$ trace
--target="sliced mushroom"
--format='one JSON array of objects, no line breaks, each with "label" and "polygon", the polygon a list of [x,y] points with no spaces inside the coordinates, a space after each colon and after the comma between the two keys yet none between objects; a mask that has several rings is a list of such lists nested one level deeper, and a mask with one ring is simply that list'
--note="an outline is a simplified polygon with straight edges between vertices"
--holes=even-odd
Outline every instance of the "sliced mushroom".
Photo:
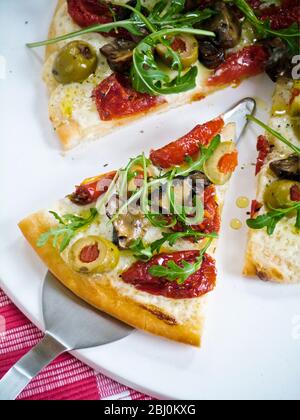
[{"label": "sliced mushroom", "polygon": [[[133,241],[143,237],[146,232],[146,229],[149,225],[148,221],[145,217],[141,212],[139,208],[130,207],[125,214],[120,214],[117,219],[113,223],[114,230],[113,233],[113,243],[117,245],[122,249],[128,249],[130,245]],[[114,196],[109,202],[106,207],[106,214],[109,219],[112,219],[117,213],[118,209],[123,205],[119,202],[118,197]]]},{"label": "sliced mushroom", "polygon": [[240,21],[232,7],[222,1],[217,1],[214,8],[217,13],[217,15],[207,22],[206,27],[208,29],[215,32],[218,44],[221,48],[226,49],[232,48],[236,46],[240,41],[242,32],[242,26]]},{"label": "sliced mushroom", "polygon": [[201,41],[199,47],[199,59],[202,64],[209,69],[214,69],[218,67],[224,62],[225,58],[225,53],[223,49],[218,46],[212,41]]},{"label": "sliced mushroom", "polygon": [[129,41],[121,39],[117,39],[111,43],[106,45],[100,49],[101,53],[106,57],[109,65],[112,70],[116,72],[123,73],[127,72],[131,67],[133,55],[133,51],[136,45],[133,41]]},{"label": "sliced mushroom", "polygon": [[268,40],[265,44],[268,49],[270,54],[265,70],[268,75],[271,79],[271,80],[275,82],[279,79],[284,77],[291,78],[292,68],[293,68],[292,61],[292,57],[285,43],[279,38],[276,38],[272,40]]},{"label": "sliced mushroom", "polygon": [[278,177],[280,179],[295,181],[299,182],[300,178],[300,156],[295,154],[285,159],[274,161],[270,164],[270,168]]},{"label": "sliced mushroom", "polygon": [[117,233],[119,247],[122,249],[128,249],[128,248],[132,242],[144,236],[148,224],[147,220],[143,214],[135,215],[129,213],[125,215],[120,215],[114,223],[114,227]]}]

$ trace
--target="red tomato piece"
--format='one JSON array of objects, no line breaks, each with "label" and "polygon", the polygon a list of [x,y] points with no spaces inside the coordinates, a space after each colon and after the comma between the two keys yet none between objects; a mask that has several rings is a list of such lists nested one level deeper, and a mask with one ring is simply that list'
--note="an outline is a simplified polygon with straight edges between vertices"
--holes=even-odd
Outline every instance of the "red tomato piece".
[{"label": "red tomato piece", "polygon": [[290,104],[292,104],[294,100],[297,96],[300,96],[300,89],[296,88],[295,87],[292,91],[292,96],[290,102]]},{"label": "red tomato piece", "polygon": [[220,134],[224,126],[224,120],[219,118],[202,125],[198,125],[189,133],[178,140],[160,149],[150,153],[150,158],[154,165],[159,166],[162,168],[166,169],[170,167],[180,165],[184,163],[186,157],[191,157],[198,153],[200,146],[207,146],[213,139],[216,135]]},{"label": "red tomato piece", "polygon": [[291,196],[291,200],[296,202],[300,202],[300,190],[299,186],[295,184],[296,185],[292,186],[290,194]]},{"label": "red tomato piece", "polygon": [[205,189],[204,194],[204,203],[205,217],[203,223],[198,226],[193,227],[194,230],[206,233],[219,233],[221,226],[221,218],[219,206],[216,199],[216,189],[214,185],[211,185]]},{"label": "red tomato piece", "polygon": [[265,162],[267,157],[271,151],[271,146],[266,137],[262,135],[258,137],[257,148],[257,150],[259,153],[257,160],[256,169],[256,174],[257,176],[260,172]]},{"label": "red tomato piece", "polygon": [[123,281],[134,286],[139,290],[155,295],[165,296],[169,298],[178,299],[195,298],[206,294],[214,289],[216,282],[216,268],[214,259],[205,253],[202,265],[199,271],[192,275],[182,284],[162,278],[153,277],[149,272],[150,267],[158,265],[166,266],[169,261],[174,261],[177,265],[182,266],[182,261],[186,261],[189,263],[195,263],[200,254],[199,251],[183,251],[170,254],[161,254],[154,257],[148,262],[137,262],[122,275]]},{"label": "red tomato piece", "polygon": [[256,200],[253,200],[251,206],[251,218],[253,219],[260,210],[261,209],[263,205]]},{"label": "red tomato piece", "polygon": [[97,24],[102,24],[112,22],[113,20],[111,12],[109,8],[105,3],[101,3],[97,0],[67,0],[68,4],[68,11],[73,20],[81,27],[86,27]]},{"label": "red tomato piece", "polygon": [[[67,0],[68,6],[68,12],[76,24],[83,28],[94,25],[99,24],[104,24],[113,22],[114,18],[112,14],[112,9],[116,12],[121,8],[117,6],[110,6],[103,1],[101,2],[98,0]],[[122,28],[119,28],[118,31],[113,30],[109,33],[102,33],[102,35],[107,36],[119,37],[128,39],[132,38],[130,33]]]},{"label": "red tomato piece", "polygon": [[186,45],[186,43],[181,39],[177,37],[178,38],[175,38],[171,45],[171,47],[174,51],[179,52],[185,52],[187,48]]},{"label": "red tomato piece", "polygon": [[91,263],[95,261],[96,261],[100,254],[97,243],[96,244],[87,246],[83,248],[80,254],[80,261],[84,263]]},{"label": "red tomato piece", "polygon": [[268,59],[268,54],[264,47],[259,45],[254,45],[252,46],[246,47],[242,50],[229,56],[215,71],[213,75],[208,80],[208,86],[219,86],[238,83],[245,78],[257,75],[263,72],[265,68],[265,65]]},{"label": "red tomato piece", "polygon": [[238,153],[239,152],[235,151],[234,152],[226,154],[221,158],[218,164],[218,168],[220,172],[225,174],[234,172],[234,171],[238,165]]},{"label": "red tomato piece", "polygon": [[131,86],[129,78],[126,76],[118,74],[114,74],[109,77],[100,83],[100,85],[93,90],[93,95],[101,120],[106,121],[110,121],[146,112],[158,106],[162,105],[166,102],[164,98],[147,94],[136,92]]},{"label": "red tomato piece", "polygon": [[116,171],[114,171],[107,174],[94,178],[89,182],[85,182],[76,188],[76,190],[70,197],[71,201],[78,205],[86,205],[91,204],[96,201],[102,195],[108,190],[110,184],[116,175]]},{"label": "red tomato piece", "polygon": [[296,22],[300,26],[300,4],[298,0],[286,0],[282,2],[281,7],[275,7],[275,6],[262,10],[261,20],[269,20],[272,29],[277,30],[281,29],[285,29],[289,27]]},{"label": "red tomato piece", "polygon": [[[221,217],[220,213],[219,206],[216,199],[216,189],[214,185],[209,185],[211,186],[206,187],[204,191],[204,219],[201,224],[196,226],[192,226],[192,229],[199,232],[208,233],[206,234],[213,233],[219,233],[221,225]],[[179,223],[172,229],[175,231],[180,231],[178,232],[184,231],[185,228]],[[166,219],[171,223],[171,219]]]}]

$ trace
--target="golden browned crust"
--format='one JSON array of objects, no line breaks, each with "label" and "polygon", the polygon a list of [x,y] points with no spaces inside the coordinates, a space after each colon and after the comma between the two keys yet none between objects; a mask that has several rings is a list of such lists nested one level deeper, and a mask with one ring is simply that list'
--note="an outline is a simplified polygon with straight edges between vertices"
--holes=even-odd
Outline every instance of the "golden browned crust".
[{"label": "golden browned crust", "polygon": [[68,150],[77,145],[82,134],[79,126],[75,121],[71,120],[67,123],[62,124],[57,128],[56,129],[56,133],[59,138],[62,145],[65,150]]},{"label": "golden browned crust", "polygon": [[243,272],[243,275],[251,277],[257,277],[261,280],[265,281],[269,281],[281,283],[288,283],[284,275],[275,267],[267,267],[259,263],[255,258],[256,252],[254,252],[252,244],[252,240],[253,232],[250,230],[248,238],[248,244],[245,261]]},{"label": "golden browned crust", "polygon": [[[104,136],[109,134],[122,126],[130,124],[147,116],[156,113],[162,112],[168,108],[168,103],[163,103],[147,111],[134,115],[116,120],[114,120],[112,124],[108,124],[107,126],[99,124],[98,126],[91,127],[87,130],[81,129],[79,125],[74,121],[72,119],[66,122],[61,124],[57,129],[56,127],[56,132],[64,149],[69,150],[73,148],[77,145],[88,139],[96,139]],[[51,112],[50,107],[48,112]]]},{"label": "golden browned crust", "polygon": [[39,212],[22,221],[19,225],[22,232],[33,248],[49,269],[63,284],[79,297],[95,307],[136,328],[167,338],[184,343],[196,346],[200,346],[201,336],[203,329],[203,319],[198,319],[199,323],[186,322],[180,325],[176,319],[153,305],[143,305],[130,298],[123,295],[114,287],[112,286],[108,276],[103,275],[100,279],[95,280],[95,278],[74,272],[65,262],[50,243],[40,249],[36,245],[37,241],[41,234],[48,230],[53,224],[48,217],[46,212]]},{"label": "golden browned crust", "polygon": [[272,269],[268,269],[265,267],[257,263],[256,264],[251,256],[252,255],[247,255],[247,256],[244,268],[243,273],[246,276],[255,277],[255,276],[264,281],[269,281],[281,283],[285,283],[284,278],[284,276],[278,270],[274,268]]},{"label": "golden browned crust", "polygon": [[[56,16],[60,8],[65,2],[67,0],[58,0],[58,1],[50,26],[48,34],[48,39],[50,39],[54,38],[58,35],[55,30],[55,26]],[[45,59],[47,60],[51,54],[55,52],[57,49],[57,44],[53,44],[55,45],[49,45],[46,47],[45,54]]]}]

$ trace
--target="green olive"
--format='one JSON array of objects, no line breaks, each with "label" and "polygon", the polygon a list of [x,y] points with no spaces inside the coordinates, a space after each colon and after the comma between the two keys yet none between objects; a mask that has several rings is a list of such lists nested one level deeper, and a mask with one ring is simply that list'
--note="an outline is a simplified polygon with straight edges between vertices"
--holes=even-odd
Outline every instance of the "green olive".
[{"label": "green olive", "polygon": [[[183,68],[186,69],[190,67],[197,62],[199,54],[199,48],[197,39],[193,36],[184,34],[182,35],[178,35],[175,37],[167,39],[171,44],[172,49],[179,54]],[[167,48],[164,44],[159,44],[156,48],[157,53],[162,60],[165,64],[170,65],[172,61],[167,52]]]},{"label": "green olive", "polygon": [[296,185],[300,187],[300,182],[291,181],[285,180],[280,180],[272,183],[268,186],[265,192],[264,197],[264,202],[266,206],[270,209],[284,209],[296,203],[291,200],[291,188]]},{"label": "green olive", "polygon": [[89,236],[80,239],[72,245],[69,255],[69,259],[72,266],[75,271],[88,274],[89,273],[104,273],[112,271],[118,265],[120,254],[118,248],[111,242],[102,237],[96,236]]},{"label": "green olive", "polygon": [[96,71],[98,61],[96,52],[90,44],[82,41],[73,41],[66,45],[58,54],[54,63],[52,74],[59,83],[65,84],[77,82],[79,83],[85,80]]},{"label": "green olive", "polygon": [[[228,182],[232,175],[235,169],[237,162],[237,153],[236,144],[230,141],[226,141],[219,144],[219,145],[211,157],[205,162],[204,167],[204,172],[208,179],[213,183],[217,185],[223,185]],[[222,163],[227,156],[226,168]]]}]

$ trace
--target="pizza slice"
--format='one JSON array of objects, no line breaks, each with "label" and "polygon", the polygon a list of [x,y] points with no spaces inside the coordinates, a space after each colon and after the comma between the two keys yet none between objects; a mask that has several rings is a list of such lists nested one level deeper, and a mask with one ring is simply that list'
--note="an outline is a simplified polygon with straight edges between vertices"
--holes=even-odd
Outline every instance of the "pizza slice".
[{"label": "pizza slice", "polygon": [[[51,26],[48,41],[30,44],[30,48],[47,45],[44,78],[50,94],[49,107],[50,119],[63,147],[70,149],[90,139],[97,139],[113,131],[120,126],[149,114],[161,112],[204,98],[216,90],[231,85],[235,86],[245,78],[267,71],[273,79],[284,72],[292,52],[291,46],[296,35],[295,27],[291,25],[300,18],[295,12],[297,4],[290,0],[294,5],[282,16],[286,0],[281,7],[261,10],[259,2],[254,2],[255,10],[250,7],[253,2],[237,0],[230,3],[219,1],[191,1],[179,0],[175,2],[150,0],[112,3],[98,0],[59,0]],[[268,18],[272,27],[264,22]]]},{"label": "pizza slice", "polygon": [[159,150],[152,151],[149,159],[143,154],[131,160],[123,169],[84,181],[73,193],[48,210],[34,214],[20,223],[21,231],[52,273],[67,287],[77,295],[95,307],[137,328],[167,338],[198,346],[201,342],[207,297],[216,286],[216,269],[214,257],[221,219],[221,211],[228,182],[238,163],[238,154],[235,142],[235,124],[224,122],[224,118],[218,118],[203,125],[196,126],[189,134]]},{"label": "pizza slice", "polygon": [[283,79],[277,85],[274,96],[272,116],[269,127],[257,120],[253,120],[266,129],[266,136],[259,136],[258,143],[259,155],[256,172],[258,176],[258,190],[257,197],[252,206],[252,218],[248,222],[250,230],[244,274],[252,276],[256,276],[266,281],[275,281],[281,283],[300,283],[300,86],[299,81]]}]

